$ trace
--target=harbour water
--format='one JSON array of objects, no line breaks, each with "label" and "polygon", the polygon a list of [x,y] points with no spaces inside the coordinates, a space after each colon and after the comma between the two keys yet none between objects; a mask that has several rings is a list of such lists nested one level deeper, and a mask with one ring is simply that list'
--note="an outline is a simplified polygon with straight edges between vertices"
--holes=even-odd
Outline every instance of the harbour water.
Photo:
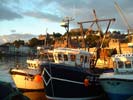
[{"label": "harbour water", "polygon": [[[0,79],[1,81],[10,82],[12,84],[14,84],[12,79],[11,78],[10,74],[9,73],[9,69],[15,66],[17,62],[18,63],[22,66],[25,66],[26,68],[26,59],[28,58],[24,57],[4,57],[0,58]],[[27,91],[29,92],[22,92],[23,94],[24,95],[28,97],[29,98],[31,99],[29,100],[47,100],[45,96],[45,92],[43,91],[37,91],[31,92]]]},{"label": "harbour water", "polygon": [[[15,67],[16,64],[19,64],[21,66],[26,67],[26,61],[27,57],[3,57],[1,58],[0,59],[0,80],[7,82],[12,82],[10,83],[14,84],[13,80],[12,80],[10,75],[9,72],[10,68]],[[45,91],[44,93],[45,89],[44,91],[34,91],[30,92],[32,91],[28,92],[30,91],[26,92],[22,92],[23,94],[24,95],[28,97],[29,98],[31,99],[29,100],[47,100],[45,96]],[[109,100],[107,98],[103,98],[105,99],[101,99],[104,100]]]}]

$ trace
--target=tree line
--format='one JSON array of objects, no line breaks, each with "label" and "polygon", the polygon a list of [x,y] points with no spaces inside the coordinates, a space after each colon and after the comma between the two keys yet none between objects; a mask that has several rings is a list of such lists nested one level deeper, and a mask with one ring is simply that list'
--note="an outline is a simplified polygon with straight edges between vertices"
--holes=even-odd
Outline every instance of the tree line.
[{"label": "tree line", "polygon": [[[45,43],[49,45],[54,45],[55,41],[57,40],[61,40],[62,38],[63,37],[67,35],[67,34],[66,32],[63,36],[61,33],[57,33],[53,32],[52,37],[54,38],[50,38],[50,34],[48,32],[46,37],[45,40],[40,40],[37,38],[32,38],[26,42],[23,40],[15,40],[15,41],[11,43],[9,42],[2,45],[6,45],[8,44],[16,46],[18,48],[22,45],[26,45],[30,47],[35,47],[41,45],[39,46],[45,45]],[[93,35],[97,32],[96,31],[92,31],[91,34],[86,36],[85,41],[85,42],[88,46],[89,47],[97,47],[95,46],[100,45],[101,37],[97,35]],[[70,37],[74,36],[78,36],[82,34],[80,32],[76,32],[70,31],[69,34]],[[109,41],[110,39],[110,37],[109,37],[105,39],[103,43],[104,48],[105,47],[108,46]],[[114,32],[110,33],[113,37],[114,34],[118,35],[118,38],[121,34],[121,36],[124,35],[119,32],[121,31],[112,31]],[[78,41],[80,42],[83,40]],[[103,39],[103,36],[102,37]]]}]

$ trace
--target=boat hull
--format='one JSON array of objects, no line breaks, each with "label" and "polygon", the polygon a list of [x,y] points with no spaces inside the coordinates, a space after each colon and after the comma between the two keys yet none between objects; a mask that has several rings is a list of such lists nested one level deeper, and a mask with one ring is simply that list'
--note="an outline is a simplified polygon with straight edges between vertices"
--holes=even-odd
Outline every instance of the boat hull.
[{"label": "boat hull", "polygon": [[12,69],[10,70],[11,76],[17,88],[24,91],[33,91],[40,90],[44,90],[44,84],[42,79],[37,79],[39,80],[35,79],[36,75],[32,75],[25,72],[20,72],[18,68],[18,70],[14,70]]},{"label": "boat hull", "polygon": [[111,100],[127,100],[132,97],[133,97],[133,85],[132,87],[133,83],[133,80],[127,80],[121,79],[111,78],[109,79],[100,79],[101,83],[101,84],[103,87],[105,91],[110,99]]},{"label": "boat hull", "polygon": [[[98,75],[95,76],[95,75],[90,74],[89,70],[86,70],[80,67],[74,67],[61,64],[46,64],[42,66],[44,66],[44,70],[43,75],[42,74],[44,80],[46,93],[47,98],[52,99],[56,99],[60,100],[71,99],[81,100],[92,99],[100,98],[103,94],[103,91],[100,85],[96,80],[97,77],[98,79]],[[89,83],[86,87],[84,84],[84,79],[89,76],[90,78]],[[95,83],[94,81],[95,79]]]}]

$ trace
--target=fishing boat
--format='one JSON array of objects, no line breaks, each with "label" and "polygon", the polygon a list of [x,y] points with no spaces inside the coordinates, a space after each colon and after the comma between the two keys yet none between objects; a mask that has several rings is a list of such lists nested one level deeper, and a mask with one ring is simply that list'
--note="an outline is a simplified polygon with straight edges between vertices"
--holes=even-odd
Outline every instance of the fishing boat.
[{"label": "fishing boat", "polygon": [[34,59],[28,59],[26,63],[27,63],[27,67],[22,67],[18,65],[17,64],[15,68],[11,68],[10,71],[11,76],[17,88],[18,88],[25,91],[41,90],[44,90],[44,86],[43,81],[41,77],[42,69],[40,66],[43,62],[44,63],[48,62],[48,50],[43,50],[43,52],[42,50],[38,56],[38,58]]},{"label": "fishing boat", "polygon": [[32,61],[31,64],[28,60],[28,66],[26,67],[20,67],[18,64],[15,68],[11,68],[10,71],[11,76],[17,88],[21,89],[22,90],[42,90],[44,89],[43,82],[43,81],[40,75],[41,73],[41,69],[40,71],[39,65],[37,61]]},{"label": "fishing boat", "polygon": [[111,99],[109,100],[128,100],[133,97],[133,53],[129,53],[127,54],[117,54],[112,56],[112,58],[114,66],[114,72],[110,72],[101,74],[100,77],[100,82],[103,87],[105,92],[107,93],[109,98]]},{"label": "fishing boat", "polygon": [[92,59],[91,60],[92,55],[88,52],[84,50],[68,48],[55,48],[53,51],[54,62],[50,62],[42,64],[41,66],[45,67],[44,68],[42,75],[44,82],[46,92],[46,96],[48,99],[61,100],[83,100],[95,99],[100,98],[103,94],[103,90],[99,83],[98,79],[99,75],[97,72],[97,74],[93,72],[94,71],[89,68],[91,68],[91,64],[93,64]]}]

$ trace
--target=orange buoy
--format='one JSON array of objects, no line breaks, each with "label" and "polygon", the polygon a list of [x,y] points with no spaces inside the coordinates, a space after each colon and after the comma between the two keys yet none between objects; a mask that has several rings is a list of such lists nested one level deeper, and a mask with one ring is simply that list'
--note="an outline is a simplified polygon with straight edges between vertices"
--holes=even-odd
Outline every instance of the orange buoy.
[{"label": "orange buoy", "polygon": [[86,88],[89,84],[89,80],[88,79],[84,79],[84,86],[86,86]]},{"label": "orange buoy", "polygon": [[36,75],[34,78],[34,81],[39,82],[43,81],[42,80],[42,77],[40,75]]}]

